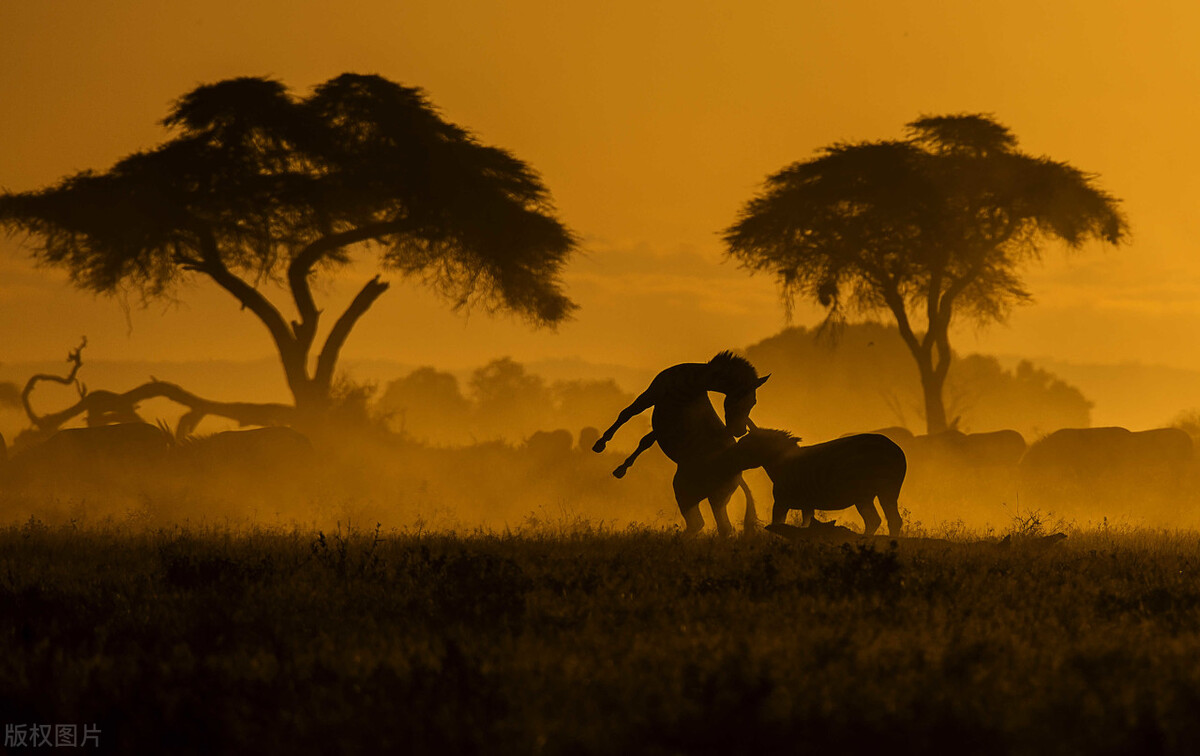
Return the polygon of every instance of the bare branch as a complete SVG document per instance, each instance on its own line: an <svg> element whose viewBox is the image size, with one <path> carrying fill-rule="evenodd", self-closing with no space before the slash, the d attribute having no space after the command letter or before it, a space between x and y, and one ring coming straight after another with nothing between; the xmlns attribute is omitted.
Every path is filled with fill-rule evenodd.
<svg viewBox="0 0 1200 756"><path fill-rule="evenodd" d="M136 421L140 420L135 411L136 406L143 401L154 398L165 398L191 409L181 419L176 432L178 437L189 435L204 416L213 415L232 419L240 425L289 425L294 421L295 409L288 405L269 403L220 402L200 397L171 382L152 380L125 392L97 391L89 393L73 405L57 412L39 417L34 424L42 433L50 433L81 414L87 414L91 425L106 424L105 420Z"/></svg>
<svg viewBox="0 0 1200 756"><path fill-rule="evenodd" d="M331 384L339 353L355 324L380 296L390 287L377 276L366 283L334 325L319 355L313 382L324 391Z"/></svg>
<svg viewBox="0 0 1200 756"><path fill-rule="evenodd" d="M308 280L309 276L322 257L337 249L377 238L401 230L400 223L392 221L367 224L344 232L328 234L306 246L292 260L288 268L288 281L300 318L299 322L293 322L293 334L305 351L312 345L321 312L316 306Z"/></svg>
<svg viewBox="0 0 1200 756"><path fill-rule="evenodd" d="M72 365L71 369L66 376L58 376L50 374L34 374L26 383L21 394L21 401L27 416L35 427L42 429L42 418L33 410L30 399L32 392L39 382L54 382L69 386L74 384L82 400L86 393L86 388L77 381L77 375L82 365L81 351L87 346L87 337L83 336L80 345L69 353L67 359Z"/></svg>

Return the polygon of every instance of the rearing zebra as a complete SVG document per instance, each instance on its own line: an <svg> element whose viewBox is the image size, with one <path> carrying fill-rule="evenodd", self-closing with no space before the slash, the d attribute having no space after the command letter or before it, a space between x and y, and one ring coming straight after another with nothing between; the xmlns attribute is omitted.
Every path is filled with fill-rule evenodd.
<svg viewBox="0 0 1200 756"><path fill-rule="evenodd" d="M635 416L653 407L652 430L642 438L637 448L612 474L621 479L638 456L656 443L678 467L673 483L677 503L687 523L686 533L699 532L705 525L698 505L705 499L709 500L719 532L726 536L734 532L725 509L733 492L739 485L746 495L747 505L744 523L746 530L758 524L753 499L740 473L714 475L708 462L712 456L733 445L736 437L746 433L751 410L756 402L756 391L770 376L759 377L750 361L724 350L706 363L685 363L665 369L655 377L648 388L620 413L616 421L593 446L593 451L602 452L617 430ZM709 391L724 394L724 423L713 409L707 395Z"/></svg>

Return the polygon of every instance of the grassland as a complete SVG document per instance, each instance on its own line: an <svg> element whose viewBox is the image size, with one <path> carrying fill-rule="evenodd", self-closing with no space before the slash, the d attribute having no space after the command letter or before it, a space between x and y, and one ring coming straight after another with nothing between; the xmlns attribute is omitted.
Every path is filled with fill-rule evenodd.
<svg viewBox="0 0 1200 756"><path fill-rule="evenodd" d="M124 753L1060 753L1194 753L1200 750L1200 536L1193 532L1087 530L1048 550L974 543L962 532L955 542L880 548L789 543L771 536L728 541L636 527L615 531L580 525L468 534L101 527L49 527L35 521L0 531L0 722L97 723L101 750Z"/></svg>

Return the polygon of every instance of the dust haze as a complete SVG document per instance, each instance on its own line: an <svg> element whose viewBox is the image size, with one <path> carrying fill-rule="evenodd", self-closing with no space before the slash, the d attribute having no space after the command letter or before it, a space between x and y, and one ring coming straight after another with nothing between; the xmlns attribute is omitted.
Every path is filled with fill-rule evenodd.
<svg viewBox="0 0 1200 756"><path fill-rule="evenodd" d="M586 522L674 529L684 524L670 491L674 467L656 448L641 457L622 481L611 475L649 428L649 412L630 421L602 455L590 450L599 433L636 397L645 371L573 364L530 366L506 356L464 371L419 366L375 382L340 381L334 422L311 434L281 428L248 431L227 420L208 419L186 439L173 436L181 409L161 400L147 402L129 439L80 425L74 444L48 444L30 429L12 434L3 473L3 522L119 526L142 528L203 525L331 530L344 527L450 531L568 529ZM954 430L930 436L922 433L919 380L895 328L875 322L831 329L793 327L740 350L764 374L770 373L753 414L758 426L787 429L808 445L855 433L882 432L904 449L909 467L900 501L909 533L997 532L1029 519L1084 528L1106 523L1157 528L1195 527L1200 520L1188 505L1200 484L1191 440L1200 430L1195 412L1180 411L1171 427L1158 430L1090 429L1093 404L1083 391L1027 360L1007 369L994 356L958 355L946 393ZM28 396L38 411L49 412L76 399L75 388L42 382ZM7 382L2 396L8 428L27 424L18 385ZM761 512L772 500L771 482L760 469L745 474ZM851 511L819 512L817 518L862 530L861 518ZM261 383L226 387L234 395L260 397ZM739 492L730 507L739 517L745 500Z"/></svg>

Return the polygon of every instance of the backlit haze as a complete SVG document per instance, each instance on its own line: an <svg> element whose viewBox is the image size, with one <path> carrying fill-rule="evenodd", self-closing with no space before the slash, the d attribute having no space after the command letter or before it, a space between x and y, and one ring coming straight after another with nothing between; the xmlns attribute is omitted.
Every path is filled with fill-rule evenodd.
<svg viewBox="0 0 1200 756"><path fill-rule="evenodd" d="M956 350L1041 359L1044 365L1137 363L1200 371L1200 88L1200 6L1193 2L784 2L764 3L544 2L146 2L89 1L0 3L0 187L20 191L42 187L78 169L103 170L131 151L156 146L167 134L158 124L173 99L200 84L243 75L274 76L299 93L342 72L374 73L424 89L446 118L528 162L543 175L564 221L580 236L582 252L565 271L566 292L581 306L576 318L555 330L532 330L512 319L457 314L416 285L395 283L356 329L345 350L346 365L373 359L462 369L505 355L527 362L569 358L652 370L752 344L785 325L774 282L723 261L719 235L768 174L833 142L901 137L904 124L923 114L987 112L1012 129L1025 151L1066 161L1099 177L1099 186L1122 199L1133 229L1132 243L1115 250L1090 247L1066 257L1058 247L1026 276L1037 303L1017 310L1007 325L956 333ZM260 323L209 283L184 290L181 304L131 305L74 291L61 273L31 268L15 240L0 240L0 360L8 364L61 359L86 332L89 360L273 360L274 349ZM1117 406L1098 398L1095 421L1136 425L1170 420L1169 414L1136 415L1136 401ZM326 311L338 310L369 272L363 267L322 292ZM1176 410L1200 405L1200 384L1193 395L1179 389ZM801 306L795 323L817 324L821 313ZM1086 380L1067 375L1092 396Z"/></svg>

